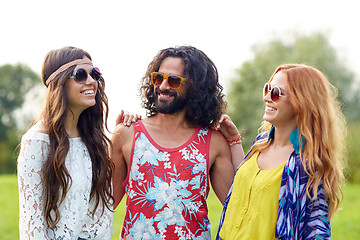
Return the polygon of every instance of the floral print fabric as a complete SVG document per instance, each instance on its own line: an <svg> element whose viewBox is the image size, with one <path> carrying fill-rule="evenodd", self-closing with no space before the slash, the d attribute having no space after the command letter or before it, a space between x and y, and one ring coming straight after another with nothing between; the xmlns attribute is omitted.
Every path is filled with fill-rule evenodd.
<svg viewBox="0 0 360 240"><path fill-rule="evenodd" d="M209 192L208 171L208 159L211 130L198 128L186 143L176 148L166 149L156 144L146 130L141 121L134 124L135 129L132 156L127 180L123 183L127 194L126 213L120 239L201 239L211 239L210 226L206 201Z"/></svg>

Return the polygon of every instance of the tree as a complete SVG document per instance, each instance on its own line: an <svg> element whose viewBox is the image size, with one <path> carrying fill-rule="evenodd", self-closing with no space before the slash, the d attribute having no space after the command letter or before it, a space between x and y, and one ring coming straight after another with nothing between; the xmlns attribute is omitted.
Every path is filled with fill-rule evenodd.
<svg viewBox="0 0 360 240"><path fill-rule="evenodd" d="M24 117L19 118L19 114L16 114L16 111L22 108L28 92L32 89L37 87L41 83L39 75L23 64L12 65L8 64L6 65L0 66L0 140L0 173L11 172L15 172L16 164L16 154L15 150L20 141L19 137L23 133L17 126L17 122L24 121L28 124L30 120Z"/></svg>
<svg viewBox="0 0 360 240"><path fill-rule="evenodd" d="M262 117L264 113L264 104L262 98L262 89L264 84L271 76L277 66L284 63L304 63L316 67L325 74L328 78L339 90L339 98L343 102L345 115L352 120L358 119L360 115L358 92L352 91L352 86L354 82L354 74L348 69L344 65L337 55L336 51L328 42L326 35L319 33L314 33L308 36L302 35L295 35L292 41L286 42L280 39L275 39L265 44L260 44L253 46L254 59L246 62L236 71L237 77L230 81L230 88L228 92L229 114L233 121L240 129L244 128L246 131L246 137L243 142L245 152L249 149L251 142L256 136L258 128L263 120Z"/></svg>

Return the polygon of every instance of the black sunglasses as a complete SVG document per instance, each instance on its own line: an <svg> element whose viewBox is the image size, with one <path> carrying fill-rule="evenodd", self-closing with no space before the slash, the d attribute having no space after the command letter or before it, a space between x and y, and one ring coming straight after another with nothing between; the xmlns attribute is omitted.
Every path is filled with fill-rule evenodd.
<svg viewBox="0 0 360 240"><path fill-rule="evenodd" d="M81 68L77 69L75 74L69 77L75 80L78 84L83 84L87 81L88 75L87 71L85 69ZM89 74L94 80L99 81L101 77L101 75L100 71L97 67L93 67L90 72Z"/></svg>

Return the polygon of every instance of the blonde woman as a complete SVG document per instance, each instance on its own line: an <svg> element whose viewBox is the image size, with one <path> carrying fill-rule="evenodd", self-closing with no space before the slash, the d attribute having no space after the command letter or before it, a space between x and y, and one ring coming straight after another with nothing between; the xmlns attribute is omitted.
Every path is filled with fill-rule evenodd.
<svg viewBox="0 0 360 240"><path fill-rule="evenodd" d="M265 105L264 121L261 127L262 132L256 137L249 151L238 169L234 179L232 187L225 201L217 239L330 239L330 221L337 210L342 199L341 184L344 179L343 171L344 167L344 139L346 132L345 121L336 98L336 89L319 70L309 66L300 64L286 64L278 67L269 81L264 85L263 98ZM234 136L238 135L229 117L225 116L222 128L228 127L227 132L233 132ZM234 144L233 149L240 146Z"/></svg>

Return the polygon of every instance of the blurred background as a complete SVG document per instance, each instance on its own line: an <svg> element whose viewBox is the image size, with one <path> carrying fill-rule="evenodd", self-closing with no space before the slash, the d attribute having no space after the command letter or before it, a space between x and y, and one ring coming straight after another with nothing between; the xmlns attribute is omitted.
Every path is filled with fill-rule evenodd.
<svg viewBox="0 0 360 240"><path fill-rule="evenodd" d="M228 113L239 128L246 130L243 150L247 151L261 123L264 109L262 98L262 87L272 74L277 65L284 63L303 63L311 65L321 70L338 89L349 129L348 144L348 167L346 173L348 182L345 187L343 209L350 209L346 215L341 212L333 225L340 231L335 239L360 239L360 217L351 210L360 208L360 72L359 63L360 47L359 12L357 1L307 0L298 1L272 0L237 1L189 0L178 1L162 0L115 1L71 0L56 1L42 0L5 0L0 3L1 14L0 55L0 192L0 221L9 221L13 227L1 226L0 236L8 231L8 239L16 239L17 223L17 203L16 160L21 136L39 116L45 99L46 87L41 83L40 74L43 59L50 50L68 46L83 48L92 56L94 65L99 67L106 81L106 90L109 100L110 114L108 122L110 133L114 128L116 116L122 109L145 116L139 97L139 83L150 62L160 49L182 45L191 45L204 51L217 66L228 104Z"/></svg>

